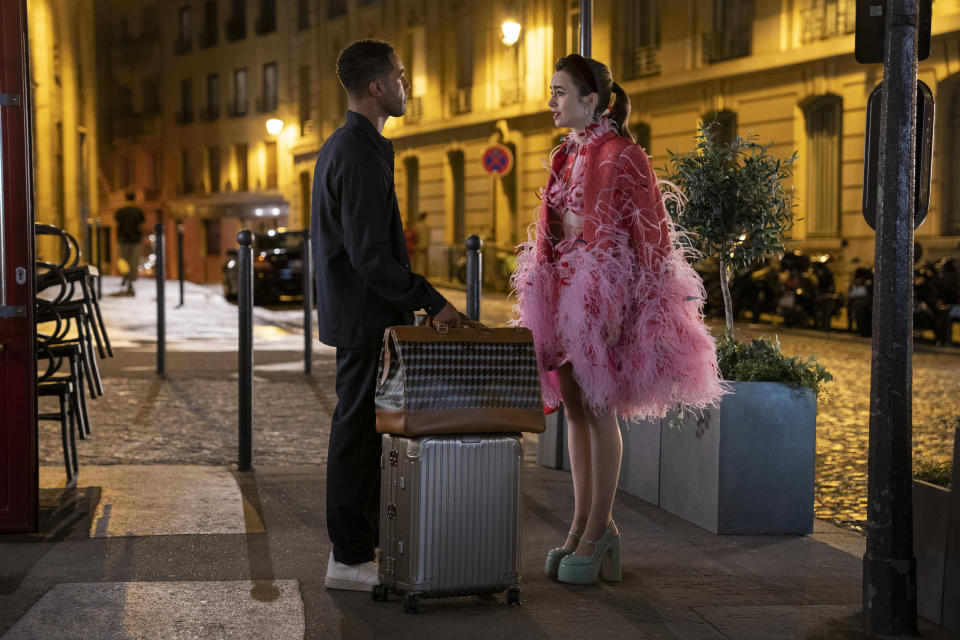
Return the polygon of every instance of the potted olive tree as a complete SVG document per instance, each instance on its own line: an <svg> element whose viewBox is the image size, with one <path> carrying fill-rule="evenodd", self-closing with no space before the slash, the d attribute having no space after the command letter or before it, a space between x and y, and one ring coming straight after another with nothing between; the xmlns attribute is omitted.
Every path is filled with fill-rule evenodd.
<svg viewBox="0 0 960 640"><path fill-rule="evenodd" d="M721 372L734 389L717 408L699 412L679 410L660 422L658 505L715 533L768 534L800 534L812 532L813 514L817 394L830 376L815 360L786 357L776 343L767 340L735 341L729 281L733 273L765 258L781 254L793 223L792 196L782 185L789 178L796 155L781 160L752 138L738 137L728 144L720 141L716 129L700 127L694 149L685 153L669 152L669 166L659 174L679 191L676 198L665 198L669 215L683 232L680 237L697 256L718 261L725 314L725 334L717 346Z"/></svg>

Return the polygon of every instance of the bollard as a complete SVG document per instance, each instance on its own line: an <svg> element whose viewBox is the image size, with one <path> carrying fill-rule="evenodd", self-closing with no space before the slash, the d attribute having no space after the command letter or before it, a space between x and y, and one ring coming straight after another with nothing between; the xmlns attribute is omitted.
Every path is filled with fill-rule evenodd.
<svg viewBox="0 0 960 640"><path fill-rule="evenodd" d="M476 235L470 235L466 240L466 279L467 293L466 314L471 320L479 321L480 317L481 285L482 277L482 257L480 251L482 247L482 240Z"/></svg>
<svg viewBox="0 0 960 640"><path fill-rule="evenodd" d="M238 470L249 471L252 466L252 412L253 340L253 263L252 248L253 234L245 229L238 233L237 240L240 246L237 253L238 273L239 350L238 371L239 375L238 404L239 425L238 438Z"/></svg>
<svg viewBox="0 0 960 640"><path fill-rule="evenodd" d="M176 225L177 237L177 255L178 269L179 291L179 303L178 307L184 307L184 263L183 240L183 225L179 223Z"/></svg>
<svg viewBox="0 0 960 640"><path fill-rule="evenodd" d="M164 228L162 223L156 223L155 228L155 266L157 313L157 374L165 377L165 284L164 261ZM135 264L130 268L136 268Z"/></svg>
<svg viewBox="0 0 960 640"><path fill-rule="evenodd" d="M303 322L304 338L304 373L309 376L312 372L312 320L311 316L313 295L312 278L312 257L310 232L306 229L303 233L302 253L303 275L303 306L304 318Z"/></svg>
<svg viewBox="0 0 960 640"><path fill-rule="evenodd" d="M97 298L98 300L102 298L102 267L101 260L102 256L101 247L101 222L98 218L95 223L96 235L96 256L97 280Z"/></svg>

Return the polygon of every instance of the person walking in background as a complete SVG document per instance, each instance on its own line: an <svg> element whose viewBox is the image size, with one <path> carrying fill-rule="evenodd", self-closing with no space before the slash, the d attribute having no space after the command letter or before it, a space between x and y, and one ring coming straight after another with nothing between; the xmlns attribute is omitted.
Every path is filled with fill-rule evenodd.
<svg viewBox="0 0 960 640"><path fill-rule="evenodd" d="M133 284L137 280L142 239L141 225L146 221L142 209L134 205L135 194L128 191L125 195L127 204L115 212L114 216L121 259L126 263L126 271L121 264L120 269L122 276L122 286L125 293L133 295L134 291Z"/></svg>
<svg viewBox="0 0 960 640"><path fill-rule="evenodd" d="M408 88L401 60L388 43L371 40L355 41L340 53L336 71L350 101L345 123L327 139L320 151L314 172L311 231L320 341L336 348L336 390L338 401L332 420L327 462L327 526L332 546L324 584L329 588L367 591L379 581L375 555L378 537L380 435L375 430L375 380L383 334L388 326L413 323L413 312L424 308L435 320L457 328L461 314L421 276L411 271L394 183L394 150L391 142L380 134L387 119L404 115Z"/></svg>
<svg viewBox="0 0 960 640"><path fill-rule="evenodd" d="M622 453L617 414L626 418L660 417L679 404L698 409L716 403L724 391L716 360L715 343L701 317L705 294L701 280L686 259L664 207L657 181L645 151L633 141L628 125L630 100L603 63L573 54L557 61L548 103L556 126L571 129L565 141L553 152L534 238L519 246L518 267L511 281L517 294L517 323L533 331L545 405L550 409L564 403L574 494L574 514L565 544L548 552L544 571L564 582L581 584L620 579L621 543L612 513Z"/></svg>

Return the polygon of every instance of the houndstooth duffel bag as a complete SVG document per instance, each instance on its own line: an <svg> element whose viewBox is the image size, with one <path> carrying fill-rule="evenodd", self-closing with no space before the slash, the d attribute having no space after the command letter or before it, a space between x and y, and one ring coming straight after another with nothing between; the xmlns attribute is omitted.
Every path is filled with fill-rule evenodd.
<svg viewBox="0 0 960 640"><path fill-rule="evenodd" d="M532 335L529 330L517 328L489 328L476 322L462 328L448 329L443 326L396 326L386 329L378 374L376 393L376 427L378 432L409 436L433 434L498 432L543 432L545 428L539 379Z"/></svg>

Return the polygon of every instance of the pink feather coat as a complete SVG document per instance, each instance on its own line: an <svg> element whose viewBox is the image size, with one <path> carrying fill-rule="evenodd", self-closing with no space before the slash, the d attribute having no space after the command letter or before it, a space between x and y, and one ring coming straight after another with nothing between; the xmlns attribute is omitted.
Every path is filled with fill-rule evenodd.
<svg viewBox="0 0 960 640"><path fill-rule="evenodd" d="M726 390L717 369L715 342L701 317L705 293L700 277L689 264L664 206L657 180L644 150L607 127L581 143L572 136L554 153L533 238L519 247L518 266L512 279L517 298L516 323L531 329L535 342L545 407L557 407L561 400L556 368L568 361L590 409L599 414L612 410L626 418L661 417L677 404L699 409L716 403ZM571 188L582 195L582 242L563 242L562 213L552 204L564 166L578 143L583 165Z"/></svg>

